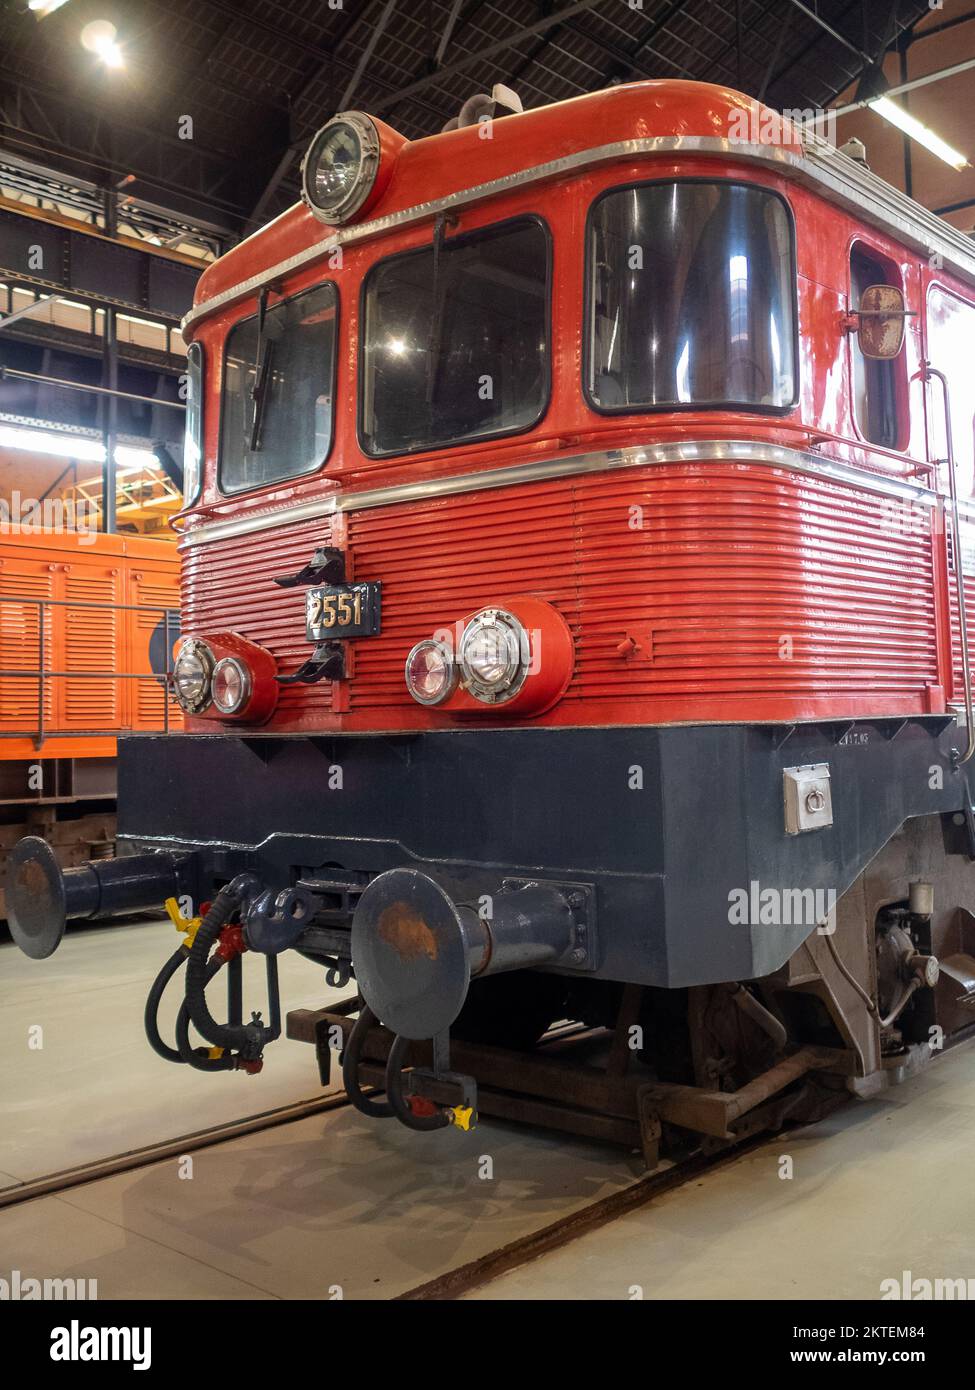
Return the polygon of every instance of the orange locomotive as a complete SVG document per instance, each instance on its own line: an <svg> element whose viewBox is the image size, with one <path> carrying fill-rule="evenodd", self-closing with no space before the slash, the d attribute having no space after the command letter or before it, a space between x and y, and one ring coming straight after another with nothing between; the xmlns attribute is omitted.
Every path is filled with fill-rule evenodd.
<svg viewBox="0 0 975 1390"><path fill-rule="evenodd" d="M2 784L0 891L6 876L6 854L24 834L43 835L64 867L115 855L116 739L119 731L165 729L170 717L179 725L181 712L165 699L166 653L179 635L178 562L172 542L140 537L5 526L0 551L0 777Z"/></svg>
<svg viewBox="0 0 975 1390"><path fill-rule="evenodd" d="M905 1073L966 1027L975 981L970 905L975 836L969 768L975 739L968 646L973 394L963 368L975 326L975 254L971 242L809 131L725 88L665 80L619 87L523 114L504 88L468 107L453 129L413 143L359 111L335 116L308 148L302 202L206 270L185 327L200 389L190 408L188 461L200 463L182 523L184 637L174 671L188 732L122 741L121 834L137 853L118 900L148 904L179 893L211 905L154 985L146 1021L160 1054L203 1069L255 1069L280 1027L274 958L289 947L328 965L333 982L355 974L360 997L321 1015L291 1015L292 1034L319 1041L341 1024L346 1088L361 1109L421 1128L470 1123L476 1108L518 1116L526 1093L540 1122L642 1142L651 1156L664 1124L725 1142L851 1088L865 1092ZM61 874L33 839L17 849L22 878L46 889L16 894L16 935L37 955L55 948L66 919L116 891L96 863ZM558 1019L581 1022L587 1045L616 1031L606 1070L541 1064L525 1053ZM241 1019L242 949L266 954L271 1018ZM160 992L185 962L186 1001L173 1049L154 1023ZM213 1017L204 986L228 962L229 1017ZM190 1021L220 1053L192 1046Z"/></svg>

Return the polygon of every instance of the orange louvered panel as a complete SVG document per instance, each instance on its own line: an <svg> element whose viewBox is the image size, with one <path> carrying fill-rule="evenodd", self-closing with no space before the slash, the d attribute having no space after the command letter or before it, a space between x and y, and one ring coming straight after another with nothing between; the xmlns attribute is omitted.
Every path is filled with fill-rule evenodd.
<svg viewBox="0 0 975 1390"><path fill-rule="evenodd" d="M59 638L60 669L71 674L57 682L60 718L57 725L67 731L114 728L121 724L122 704L119 682L110 673L125 670L123 617L115 606L123 601L123 580L119 569L93 559L89 561L74 561L64 569L61 596L69 605L55 610L54 626Z"/></svg>
<svg viewBox="0 0 975 1390"><path fill-rule="evenodd" d="M179 632L179 594L178 577L174 570L144 568L140 566L130 571L127 602L139 610L127 612L128 650L128 669L137 674L154 673L158 679L126 681L127 726L140 731L162 728L165 721L165 699L162 672L165 668L166 636L168 631L170 668ZM178 724L180 719L179 707L170 699L170 724ZM164 609L169 613L168 628Z"/></svg>
<svg viewBox="0 0 975 1390"><path fill-rule="evenodd" d="M40 607L33 600L54 598L55 576L47 563L34 558L11 555L8 547L0 573L0 670L37 672L40 668ZM21 677L0 675L0 730L9 733L37 724L39 711L39 683L35 675ZM52 611L48 610L45 618L44 637L46 664L50 665L53 643ZM44 696L44 721L50 724L54 713L53 686L48 682Z"/></svg>
<svg viewBox="0 0 975 1390"><path fill-rule="evenodd" d="M4 535L0 555L0 670L26 670L24 678L0 675L0 758L21 758L42 746L49 756L111 756L115 735L130 729L160 729L165 726L161 677L165 666L164 643L155 631L163 612L130 611L133 604L173 610L174 638L178 627L178 561L174 546L167 542L130 537L40 533ZM37 676L44 665L43 717L39 717ZM39 606L27 600L45 600L44 641L40 641ZM170 702L171 721L180 724L178 706ZM150 678L144 681L129 680L128 673L144 673Z"/></svg>

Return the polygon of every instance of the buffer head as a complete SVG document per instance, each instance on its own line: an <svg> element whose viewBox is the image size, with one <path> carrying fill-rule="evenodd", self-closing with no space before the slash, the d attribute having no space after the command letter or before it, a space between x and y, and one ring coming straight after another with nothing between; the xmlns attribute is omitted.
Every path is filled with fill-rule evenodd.
<svg viewBox="0 0 975 1390"><path fill-rule="evenodd" d="M430 1039L450 1026L463 1006L471 979L470 953L478 938L465 915L471 910L458 907L440 885L424 873L402 867L382 873L364 889L354 914L352 929L352 961L363 998L382 1023L392 1031L413 1040Z"/></svg>
<svg viewBox="0 0 975 1390"><path fill-rule="evenodd" d="M66 894L62 870L51 847L41 837L29 836L20 840L11 851L5 892L7 919L13 939L23 952L33 959L45 959L56 950L63 936L66 923Z"/></svg>

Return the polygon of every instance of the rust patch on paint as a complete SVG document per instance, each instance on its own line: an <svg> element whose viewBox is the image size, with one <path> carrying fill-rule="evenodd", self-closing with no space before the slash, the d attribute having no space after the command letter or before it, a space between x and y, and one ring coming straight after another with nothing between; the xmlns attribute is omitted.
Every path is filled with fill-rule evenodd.
<svg viewBox="0 0 975 1390"><path fill-rule="evenodd" d="M30 860L20 866L16 875L18 886L36 896L46 895L48 886L46 876L42 868L36 861Z"/></svg>
<svg viewBox="0 0 975 1390"><path fill-rule="evenodd" d="M378 925L379 936L405 960L414 960L424 955L431 960L436 960L438 955L438 944L434 933L425 921L404 902L396 902L385 908L379 918Z"/></svg>

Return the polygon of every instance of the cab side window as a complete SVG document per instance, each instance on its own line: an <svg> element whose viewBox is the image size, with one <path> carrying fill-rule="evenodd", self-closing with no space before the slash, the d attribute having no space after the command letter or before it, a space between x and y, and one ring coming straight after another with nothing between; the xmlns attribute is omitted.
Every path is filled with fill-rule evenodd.
<svg viewBox="0 0 975 1390"><path fill-rule="evenodd" d="M865 357L860 348L856 333L850 334L853 401L856 424L864 438L881 447L896 449L902 447L902 425L899 407L901 394L898 377L903 370L903 356L890 360L881 360ZM871 255L861 246L855 246L851 253L850 275L851 291L851 311L859 308L863 292L869 285L897 283L896 273L879 259Z"/></svg>

